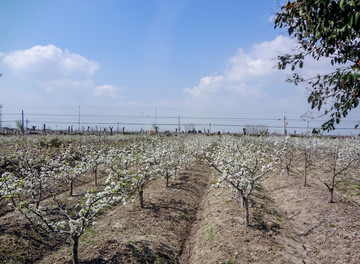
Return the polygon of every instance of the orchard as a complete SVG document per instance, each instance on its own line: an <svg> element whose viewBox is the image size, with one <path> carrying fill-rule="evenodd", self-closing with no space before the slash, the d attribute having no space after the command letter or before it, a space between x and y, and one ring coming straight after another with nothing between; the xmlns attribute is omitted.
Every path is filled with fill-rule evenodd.
<svg viewBox="0 0 360 264"><path fill-rule="evenodd" d="M107 229L100 231L105 234L117 227L109 218L119 210L123 213L116 214L116 221L123 221L131 216L131 221L126 224L137 227L127 231L134 235L138 231L143 233L137 244L127 239L126 225L122 224L122 232L116 236L116 241L130 245L142 245L142 257L152 259L145 263L155 263L165 249L154 245L171 234L181 242L166 253L170 263L197 263L191 262L198 253L204 260L211 257L201 253L217 245L219 252L219 263L231 263L251 259L251 246L238 241L247 236L246 241L252 241L259 236L263 236L263 247L274 250L273 256L264 255L263 260L272 261L281 255L284 260L295 263L299 260L320 263L326 256L307 250L306 246L323 235L314 231L328 229L330 217L337 219L336 209L340 218L345 211L350 213L349 224L342 218L342 228L357 229L350 220L360 217L360 141L356 138L296 137L266 136L204 135L164 136L160 135L48 136L10 137L0 137L2 149L0 164L0 207L1 231L10 225L20 233L24 233L16 246L25 251L26 245L31 238L22 227L27 226L32 232L51 235L45 237L57 237L54 248L37 254L35 248L25 257L11 254L11 244L3 248L0 261L4 263L22 261L43 263L46 255L54 255L52 261L56 261L56 251L70 246L72 263L79 264L86 255L83 251L91 233L108 223ZM284 238L286 232L292 232L298 246L303 246L302 253L284 253L289 244L276 249L272 243L276 236ZM321 211L322 220L303 231L294 218L305 219ZM137 251L119 247L115 253L120 255L130 263L136 263ZM235 252L222 251L221 241L226 238L234 242L234 248L242 248ZM151 222L164 229L158 237L150 233L153 227L142 230ZM291 203L295 198L304 208L284 208L284 204ZM2 244L11 242L11 232L3 231ZM360 256L360 251L353 251L347 263ZM313 206L316 200L316 211L307 212L307 206ZM110 232L104 241L114 241ZM227 231L234 234L236 239L224 235ZM176 232L176 225L182 228L182 235ZM318 234L311 240L306 240L310 234ZM327 232L328 240L337 235ZM359 242L360 238L357 233L352 239ZM92 246L101 243L94 238ZM158 242L147 245L149 240ZM47 243L43 236L41 243ZM323 246L317 245L320 252ZM224 213L222 220L217 219ZM185 248L191 253L184 253ZM152 217L158 218L157 223ZM328 246L324 240L323 245Z"/></svg>

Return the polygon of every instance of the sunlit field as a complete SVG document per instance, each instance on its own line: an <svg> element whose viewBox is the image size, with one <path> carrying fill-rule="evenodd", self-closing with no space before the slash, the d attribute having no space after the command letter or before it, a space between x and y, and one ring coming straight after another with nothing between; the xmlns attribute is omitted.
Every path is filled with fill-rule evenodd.
<svg viewBox="0 0 360 264"><path fill-rule="evenodd" d="M1 180L0 217L1 239L1 263L244 263L273 263L277 260L281 263L356 263L360 256L359 244L360 188L359 168L360 150L359 138L208 135L118 135L63 135L4 136L0 138L1 152L0 166Z"/></svg>

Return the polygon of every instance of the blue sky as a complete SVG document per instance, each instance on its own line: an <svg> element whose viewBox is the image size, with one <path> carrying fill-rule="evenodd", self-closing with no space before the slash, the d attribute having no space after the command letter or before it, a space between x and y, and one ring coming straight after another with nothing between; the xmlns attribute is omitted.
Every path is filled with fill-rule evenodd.
<svg viewBox="0 0 360 264"><path fill-rule="evenodd" d="M256 124L269 122L255 118L278 119L286 114L289 119L298 119L310 109L306 102L306 89L284 83L287 72L280 72L272 67L276 64L275 57L296 47L296 43L287 37L286 32L273 29L272 17L279 7L277 0L242 1L236 0L219 1L211 0L162 0L106 0L100 1L88 0L18 1L2 0L0 6L0 73L4 74L0 81L0 102L3 106L3 125L11 125L9 120L20 119L15 114L24 110L31 125L51 120L61 120L56 126L67 126L66 122L76 120L80 105L83 124L93 126L98 122L131 122L121 115L139 116L138 120L134 117L132 121L140 123L147 129L154 121L156 107L157 123L176 123L173 117L165 120L164 116L181 116L184 122L200 123L197 128L202 129L205 123L211 122L210 117L235 117L244 119L229 122L239 124ZM305 66L310 76L315 71L326 71L328 64L324 61L319 63L308 62ZM187 119L184 117L209 117L205 120ZM359 116L355 113L349 117L350 122ZM68 114L69 116L50 116L49 114ZM280 121L268 125L281 126ZM173 129L165 124L162 129ZM229 121L218 119L223 123ZM236 130L241 127L231 127ZM48 116L41 116L45 112Z"/></svg>

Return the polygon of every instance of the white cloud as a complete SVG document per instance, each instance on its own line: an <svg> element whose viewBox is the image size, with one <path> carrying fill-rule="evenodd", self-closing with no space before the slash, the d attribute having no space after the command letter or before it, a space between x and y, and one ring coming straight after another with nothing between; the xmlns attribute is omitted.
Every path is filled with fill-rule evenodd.
<svg viewBox="0 0 360 264"><path fill-rule="evenodd" d="M79 54L72 53L68 50L64 50L53 45L48 45L42 46L38 45L27 49L14 51L4 55L0 60L10 70L7 78L12 84L12 90L17 90L27 94L34 94L38 100L32 99L31 102L37 102L42 101L50 104L74 104L78 105L86 103L92 104L95 103L101 104L108 103L112 103L112 100L117 100L119 94L124 88L109 85L111 84L96 86L93 81L92 78L100 66L97 62L91 60Z"/></svg>
<svg viewBox="0 0 360 264"><path fill-rule="evenodd" d="M271 41L265 41L261 43L253 45L248 53L245 52L241 49L239 49L237 54L230 59L230 64L229 68L226 72L227 78L232 81L241 81L249 79L256 77L260 77L272 74L279 71L275 67L277 56L290 52L297 47L296 41L286 37L280 35Z"/></svg>
<svg viewBox="0 0 360 264"><path fill-rule="evenodd" d="M260 91L257 87L253 86L249 86L244 82L240 83L237 83L230 87L228 90L235 92L240 95L244 97L249 97L262 98L267 96L267 94L263 92Z"/></svg>
<svg viewBox="0 0 360 264"><path fill-rule="evenodd" d="M51 44L44 46L37 45L25 50L19 50L8 53L2 59L3 63L11 69L22 80L27 82L27 86L32 88L39 87L43 88L50 94L68 98L73 97L85 96L91 93L95 86L92 81L92 76L100 67L98 63L90 60L83 56L78 54L72 53L68 50L63 50ZM106 96L111 96L115 93L115 88L112 90L108 88ZM106 92L101 90L97 91L95 87L96 93L104 95Z"/></svg>
<svg viewBox="0 0 360 264"><path fill-rule="evenodd" d="M244 97L255 97L259 98L267 96L267 92L264 91L269 83L274 80L278 81L280 74L285 81L284 72L281 73L275 66L277 57L282 54L288 53L297 48L296 41L284 36L279 36L271 41L265 41L261 43L253 45L247 53L242 48L238 49L236 55L230 58L228 66L221 75L209 76L201 78L199 84L191 88L186 88L182 91L194 97L203 97L212 94L228 94L232 97L235 93Z"/></svg>
<svg viewBox="0 0 360 264"><path fill-rule="evenodd" d="M124 88L120 88L110 85L101 85L103 86L98 86L94 88L93 94L98 97L115 97L117 92L124 90Z"/></svg>
<svg viewBox="0 0 360 264"><path fill-rule="evenodd" d="M221 85L224 78L223 76L206 76L202 78L201 78L199 83L198 85L193 87L194 88L185 88L184 91L185 92L193 96L197 97L201 97L206 94L210 93L214 93L218 91L220 89L220 85Z"/></svg>
<svg viewBox="0 0 360 264"><path fill-rule="evenodd" d="M56 79L52 80L40 81L39 84L46 89L48 93L60 92L63 94L67 93L68 96L70 92L72 95L73 93L88 89L92 87L93 87L93 83L89 80L82 80L62 79Z"/></svg>
<svg viewBox="0 0 360 264"><path fill-rule="evenodd" d="M299 47L296 40L283 36L279 36L270 41L266 41L253 45L250 49L246 50L239 48L235 55L229 58L227 67L220 73L200 78L199 83L191 88L184 88L183 92L187 95L186 102L187 109L195 109L198 111L210 111L216 109L216 112L228 111L232 113L241 112L277 115L287 113L299 117L311 108L307 101L308 92L306 84L297 86L293 84L285 82L287 76L293 73L288 66L285 70L278 70L276 66L279 55L292 54L299 52ZM332 72L336 67L331 66L329 58L323 58L318 61L308 56L304 61L304 67L296 71L306 79L322 74Z"/></svg>
<svg viewBox="0 0 360 264"><path fill-rule="evenodd" d="M71 53L67 50L63 50L53 45L42 46L38 45L26 50L19 50L12 52L3 58L3 62L8 66L16 73L24 77L36 78L44 80L68 78L76 78L78 79L91 77L99 67L98 63L90 60L78 54Z"/></svg>

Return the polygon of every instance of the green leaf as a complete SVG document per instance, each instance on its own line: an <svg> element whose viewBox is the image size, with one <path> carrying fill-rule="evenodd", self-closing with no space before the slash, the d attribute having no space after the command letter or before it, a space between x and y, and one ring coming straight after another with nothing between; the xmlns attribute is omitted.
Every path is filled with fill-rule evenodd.
<svg viewBox="0 0 360 264"><path fill-rule="evenodd" d="M303 8L301 8L299 13L301 17L302 16L303 16L305 12Z"/></svg>
<svg viewBox="0 0 360 264"><path fill-rule="evenodd" d="M355 13L355 15L350 17L349 26L352 27L353 27L354 23L354 18L356 15Z"/></svg>
<svg viewBox="0 0 360 264"><path fill-rule="evenodd" d="M358 25L360 16L360 12L356 12L354 20L354 26L356 27Z"/></svg>
<svg viewBox="0 0 360 264"><path fill-rule="evenodd" d="M360 77L360 72L359 68L355 68L357 69L354 69L351 73L353 77L354 78L358 80Z"/></svg>
<svg viewBox="0 0 360 264"><path fill-rule="evenodd" d="M344 10L344 7L346 3L346 0L341 0L339 5L342 10Z"/></svg>
<svg viewBox="0 0 360 264"><path fill-rule="evenodd" d="M287 65L291 65L291 70L295 70L297 66L301 69L304 67L303 60L307 57L311 57L316 60L322 59L324 57L330 57L329 64L333 65L342 64L346 64L326 76L311 79L307 82L311 96L307 98L312 109L324 110L322 109L325 104L331 110L338 110L331 116L335 119L326 122L323 127L328 131L334 129L336 124L354 108L359 105L360 94L359 90L360 72L360 63L358 63L360 57L358 48L360 44L359 36L360 24L360 0L315 0L311 1L299 0L290 0L277 14L276 26L278 27L280 22L282 27L287 28L290 36L297 40L303 50L298 54L286 54L278 57L278 68L285 69ZM299 74L294 74L286 80L295 84L303 81L303 77ZM349 68L346 62L353 62L353 67ZM314 72L314 76L318 73Z"/></svg>

